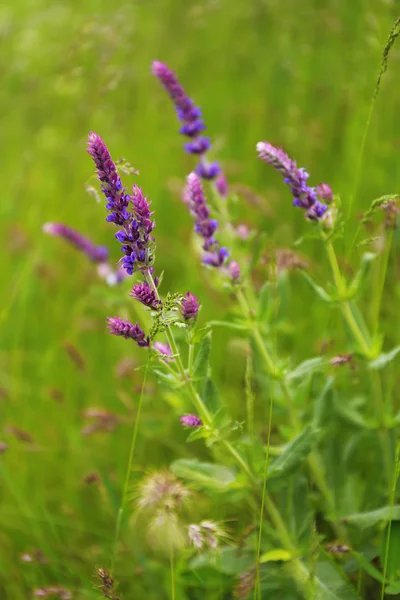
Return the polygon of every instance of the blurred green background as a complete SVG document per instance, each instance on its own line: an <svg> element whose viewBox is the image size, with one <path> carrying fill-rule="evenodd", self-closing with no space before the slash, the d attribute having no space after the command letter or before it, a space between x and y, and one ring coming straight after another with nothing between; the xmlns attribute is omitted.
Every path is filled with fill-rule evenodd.
<svg viewBox="0 0 400 600"><path fill-rule="evenodd" d="M45 236L40 229L45 221L62 221L110 248L115 262L120 256L112 227L105 223L105 210L85 190L85 183L94 184L92 163L84 148L90 129L102 135L115 159L124 156L141 172L137 181L153 201L157 221L158 269L165 271L163 290L196 292L203 303L202 317L221 317L230 302L223 293L213 291L207 275L189 251L192 224L179 198L184 178L194 165L191 157L184 154L173 105L149 70L154 57L174 68L190 96L203 110L216 157L223 162L231 184L246 185L262 198L256 206L242 195L235 207L236 219L267 232L267 248L290 246L308 227L300 211L292 209L289 194L276 174L256 158L255 143L263 138L282 146L311 173L313 185L326 180L347 203L385 40L398 12L399 4L390 0L217 0L186 2L175 0L49 2L41 0L18 0L0 7L1 70L0 119L1 170L0 230L3 252L0 268L1 302L0 313L0 439L10 447L0 458L0 598L6 600L26 599L34 588L56 582L78 591L77 598L99 597L92 584L94 566L108 566L116 509L126 465L131 428L142 374L132 370L131 358L139 365L144 356L129 344L105 334L105 316L129 312L133 320L138 307L128 300L129 284L106 291L84 258L60 240ZM353 215L355 219L376 197L399 190L400 110L399 92L400 46L395 45L375 108ZM194 451L184 446L172 395L169 408L149 381L135 467L138 473ZM335 320L297 279L286 307L294 325L286 346L305 358L312 356ZM153 564L140 541L126 531L119 575L127 597L162 598L163 574ZM215 371L239 417L242 409L234 385L242 380L244 365L240 342L228 341L226 332L214 336ZM85 436L83 410L96 406L120 416L116 430ZM384 308L388 348L398 337L396 263L391 261L392 299ZM299 249L309 255L316 278L323 275L319 246L310 241ZM49 564L22 562L19 555L40 548ZM90 486L83 480L90 472L100 473L101 483ZM231 361L239 366L233 377ZM123 365L128 376L120 377Z"/></svg>

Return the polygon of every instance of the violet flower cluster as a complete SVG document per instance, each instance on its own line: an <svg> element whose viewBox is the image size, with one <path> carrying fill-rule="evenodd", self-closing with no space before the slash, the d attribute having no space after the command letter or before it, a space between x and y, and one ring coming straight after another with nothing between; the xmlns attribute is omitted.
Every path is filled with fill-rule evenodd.
<svg viewBox="0 0 400 600"><path fill-rule="evenodd" d="M150 204L138 186L134 185L132 189L132 195L126 194L127 190L123 186L115 165L107 148L100 136L91 131L88 142L89 146L88 151L95 163L99 180L107 202L106 207L110 214L106 217L108 222L112 222L122 228L114 235L122 245L122 251L124 255L122 262L124 268L129 275L136 271L147 269L151 266L154 258L153 253L153 240L151 233L155 226L150 209Z"/></svg>
<svg viewBox="0 0 400 600"><path fill-rule="evenodd" d="M203 263L220 268L225 262L229 256L229 251L224 247L220 247L214 236L214 234L218 226L218 221L210 217L210 211L207 205L205 194L199 176L195 173L191 173L187 178L185 193L185 199L195 220L195 230L203 239L203 248L205 252L203 259Z"/></svg>
<svg viewBox="0 0 400 600"><path fill-rule="evenodd" d="M166 65L158 61L153 61L152 68L152 72L159 80L168 93L174 103L179 120L183 123L180 133L190 138L190 141L185 144L185 148L186 152L200 156L200 161L196 169L196 173L201 177L205 179L213 179L220 175L217 181L223 192L226 190L226 181L217 162L208 163L205 157L206 152L211 148L210 138L201 135L206 128L201 112L200 108L196 107L192 99L188 97L184 89L180 84L174 72L169 69Z"/></svg>
<svg viewBox="0 0 400 600"><path fill-rule="evenodd" d="M332 194L328 184L321 184L317 189L313 187L308 186L307 182L309 175L304 168L298 168L296 162L293 160L280 148L275 147L267 142L258 142L257 149L260 159L272 166L282 174L284 178L284 182L288 185L294 198L293 205L302 208L307 211L305 216L312 220L317 220L321 219L328 209L327 205L321 202L318 196L318 189L320 190L320 197L327 200L332 199Z"/></svg>
<svg viewBox="0 0 400 600"><path fill-rule="evenodd" d="M107 262L109 255L108 249L104 246L97 246L87 238L77 231L66 225L61 223L47 223L43 225L43 231L50 235L63 238L76 248L85 254L89 260L95 263L102 263Z"/></svg>
<svg viewBox="0 0 400 600"><path fill-rule="evenodd" d="M202 426L203 424L202 420L196 415L192 414L187 414L180 417L180 422L181 422L183 426L187 427L196 428Z"/></svg>

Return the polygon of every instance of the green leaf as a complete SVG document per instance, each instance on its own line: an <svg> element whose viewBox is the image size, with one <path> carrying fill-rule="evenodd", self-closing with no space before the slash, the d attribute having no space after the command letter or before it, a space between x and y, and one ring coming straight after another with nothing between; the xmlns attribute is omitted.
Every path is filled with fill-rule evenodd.
<svg viewBox="0 0 400 600"><path fill-rule="evenodd" d="M228 329L236 330L241 331L246 331L250 328L247 325L238 323L231 321L217 320L213 320L207 324L211 327L215 326L224 327Z"/></svg>
<svg viewBox="0 0 400 600"><path fill-rule="evenodd" d="M257 319L260 323L267 319L268 312L270 308L271 304L271 291L272 293L271 283L268 281L266 281L261 289L259 293L259 297L257 315Z"/></svg>
<svg viewBox="0 0 400 600"><path fill-rule="evenodd" d="M400 346L398 346L389 352L380 354L377 358L369 363L369 367L372 369L377 370L384 368L388 363L395 359L397 355L400 351Z"/></svg>
<svg viewBox="0 0 400 600"><path fill-rule="evenodd" d="M400 505L396 505L394 506L385 506L375 510L361 513L354 513L343 518L343 521L347 524L352 525L362 530L375 526L383 522L388 522L391 518L393 522L400 520Z"/></svg>
<svg viewBox="0 0 400 600"><path fill-rule="evenodd" d="M202 380L206 376L208 372L210 355L211 349L211 338L212 340L211 332L208 332L203 338L201 342L200 347L196 356L193 375L195 380Z"/></svg>
<svg viewBox="0 0 400 600"><path fill-rule="evenodd" d="M316 443L318 436L318 430L315 430L308 426L293 440L285 446L281 455L272 462L268 470L268 478L274 480L287 480L287 477L299 468Z"/></svg>
<svg viewBox="0 0 400 600"><path fill-rule="evenodd" d="M207 491L221 491L225 492L228 486L235 483L236 479L235 473L227 467L217 464L201 462L196 460L182 459L173 462L170 469L179 477L188 481L197 489Z"/></svg>
<svg viewBox="0 0 400 600"><path fill-rule="evenodd" d="M336 565L329 562L322 561L317 563L316 568L316 581L317 594L314 600L359 600L359 596L356 592L344 578L338 567Z"/></svg>
<svg viewBox="0 0 400 600"><path fill-rule="evenodd" d="M290 381L290 380L298 378L302 378L314 372L322 369L327 363L326 359L321 357L315 357L307 360L298 365L295 369L286 374L286 380Z"/></svg>
<svg viewBox="0 0 400 600"><path fill-rule="evenodd" d="M234 547L226 547L219 550L217 557L215 551L204 552L193 559L190 563L190 567L194 570L208 566L211 566L219 572L228 575L238 575L250 569L254 564L254 557L250 554L238 552L238 548Z"/></svg>
<svg viewBox="0 0 400 600"><path fill-rule="evenodd" d="M357 562L368 574L381 583L384 583L384 578L382 573L368 561L368 560L361 552L352 551L351 555Z"/></svg>
<svg viewBox="0 0 400 600"><path fill-rule="evenodd" d="M292 560L294 554L284 549L275 549L262 554L260 558L260 563L273 562L281 561L286 562Z"/></svg>
<svg viewBox="0 0 400 600"><path fill-rule="evenodd" d="M301 275L321 299L328 303L332 303L333 302L333 298L327 293L325 289L315 283L313 279L303 270L301 270L300 273Z"/></svg>
<svg viewBox="0 0 400 600"><path fill-rule="evenodd" d="M385 594L391 595L395 595L400 594L400 581L396 581L388 585L385 589Z"/></svg>
<svg viewBox="0 0 400 600"><path fill-rule="evenodd" d="M335 412L345 421L357 427L360 427L364 429L372 429L376 427L376 424L372 421L366 419L358 409L365 404L365 399L361 397L357 397L349 401L343 398L339 399L338 396L334 396L334 402Z"/></svg>
<svg viewBox="0 0 400 600"><path fill-rule="evenodd" d="M387 526L382 539L381 552L381 564L386 566L386 575L389 580L394 580L400 578L400 564L399 560L400 554L400 522L392 520L390 530L389 544L388 542L389 528L389 523Z"/></svg>
<svg viewBox="0 0 400 600"><path fill-rule="evenodd" d="M369 272L372 261L376 258L376 254L368 252L363 254L359 268L353 279L353 280L348 289L349 296L355 295L359 290L362 284L365 280Z"/></svg>
<svg viewBox="0 0 400 600"><path fill-rule="evenodd" d="M202 397L207 407L210 411L213 414L217 412L221 406L220 394L214 382L210 377L206 377L204 383L202 394Z"/></svg>
<svg viewBox="0 0 400 600"><path fill-rule="evenodd" d="M314 411L312 424L314 429L316 429L324 424L332 413L332 407L334 399L334 392L332 388L332 385L334 381L334 377L329 377L326 382L326 383L321 392L318 396L314 402Z"/></svg>

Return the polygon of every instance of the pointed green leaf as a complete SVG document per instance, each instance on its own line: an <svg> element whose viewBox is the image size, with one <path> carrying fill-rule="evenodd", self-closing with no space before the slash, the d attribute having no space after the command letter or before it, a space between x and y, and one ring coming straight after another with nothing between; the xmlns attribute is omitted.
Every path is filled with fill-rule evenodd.
<svg viewBox="0 0 400 600"><path fill-rule="evenodd" d="M214 414L218 411L221 406L221 401L219 392L214 382L210 377L206 377L204 384L202 393L202 397L207 407L212 414Z"/></svg>
<svg viewBox="0 0 400 600"><path fill-rule="evenodd" d="M282 454L272 462L268 470L268 478L273 480L286 481L287 477L299 468L317 442L318 432L310 427L306 427L297 437L284 447Z"/></svg>
<svg viewBox="0 0 400 600"><path fill-rule="evenodd" d="M260 322L264 322L267 318L268 312L271 305L271 294L272 290L270 281L266 281L262 287L259 293L259 297L257 315L257 320Z"/></svg>
<svg viewBox="0 0 400 600"><path fill-rule="evenodd" d="M289 381L298 378L302 378L321 369L326 366L327 362L325 358L319 357L315 357L307 360L298 365L295 369L286 374L286 379Z"/></svg>
<svg viewBox="0 0 400 600"><path fill-rule="evenodd" d="M202 380L206 376L208 372L210 355L211 349L211 332L208 332L203 338L200 345L196 358L194 366L194 370L193 375L195 380Z"/></svg>
<svg viewBox="0 0 400 600"><path fill-rule="evenodd" d="M325 289L315 283L313 279L303 270L300 271L301 276L305 279L310 286L316 293L321 299L328 303L332 303L333 301L332 297L327 293Z"/></svg>
<svg viewBox="0 0 400 600"><path fill-rule="evenodd" d="M386 365L396 358L397 355L400 351L400 345L389 352L380 354L377 358L369 363L369 367L372 369L377 370L384 368Z"/></svg>
<svg viewBox="0 0 400 600"><path fill-rule="evenodd" d="M227 486L234 483L236 479L236 475L233 471L226 467L218 464L201 462L196 460L180 459L173 462L170 469L179 477L191 483L197 489L207 491L226 491Z"/></svg>
<svg viewBox="0 0 400 600"><path fill-rule="evenodd" d="M348 291L350 296L355 295L359 290L362 284L365 280L369 272L372 261L376 258L376 254L368 252L363 254L361 261L360 266L349 287Z"/></svg>
<svg viewBox="0 0 400 600"><path fill-rule="evenodd" d="M344 517L343 521L348 524L352 525L362 530L378 525L382 522L386 522L392 519L392 521L400 521L400 505L390 506L388 505L372 511L357 513Z"/></svg>

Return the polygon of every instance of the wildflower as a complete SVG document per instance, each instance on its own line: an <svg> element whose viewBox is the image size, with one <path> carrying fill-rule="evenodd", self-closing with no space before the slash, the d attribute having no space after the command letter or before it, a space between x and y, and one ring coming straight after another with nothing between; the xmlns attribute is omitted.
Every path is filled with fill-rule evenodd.
<svg viewBox="0 0 400 600"><path fill-rule="evenodd" d="M8 449L8 444L6 442L0 441L0 454L1 454L5 453Z"/></svg>
<svg viewBox="0 0 400 600"><path fill-rule="evenodd" d="M208 520L204 520L198 524L192 524L188 526L188 536L191 543L198 549L207 548L214 550L217 548L220 541L225 539L228 537L225 531L220 526L218 523Z"/></svg>
<svg viewBox="0 0 400 600"><path fill-rule="evenodd" d="M111 267L109 263L100 263L97 267L97 272L100 278L106 281L109 286L114 286L119 284L127 277L127 273L123 267L120 267L116 270Z"/></svg>
<svg viewBox="0 0 400 600"><path fill-rule="evenodd" d="M106 411L100 408L90 408L83 412L83 417L91 421L81 429L81 434L87 436L100 431L110 432L114 430L120 422L121 420L117 414Z"/></svg>
<svg viewBox="0 0 400 600"><path fill-rule="evenodd" d="M206 253L203 259L203 263L218 267L222 266L229 255L229 251L219 245L214 236L214 234L218 226L218 221L210 218L210 212L206 200L200 178L195 173L191 173L187 178L187 183L185 192L185 196L190 210L195 219L195 230L203 239L203 248Z"/></svg>
<svg viewBox="0 0 400 600"><path fill-rule="evenodd" d="M183 317L186 321L191 319L195 319L197 315L200 306L197 298L193 293L187 292L182 301L181 306L181 312Z"/></svg>
<svg viewBox="0 0 400 600"><path fill-rule="evenodd" d="M140 509L150 509L154 510L167 509L168 511L179 510L190 495L189 491L171 472L165 471L148 475L140 484L138 492L138 505Z"/></svg>
<svg viewBox="0 0 400 600"><path fill-rule="evenodd" d="M322 183L317 186L316 190L319 197L327 202L331 202L333 198L333 193L331 187L326 183Z"/></svg>
<svg viewBox="0 0 400 600"><path fill-rule="evenodd" d="M172 356L173 355L171 347L167 344L166 344L159 342L154 342L153 345L153 349L157 351L162 357L165 360L169 361L174 360Z"/></svg>
<svg viewBox="0 0 400 600"><path fill-rule="evenodd" d="M75 230L61 223L47 223L43 225L43 231L47 234L60 237L64 239L81 251L94 263L105 263L108 259L109 253L107 248L103 246L96 246L87 238Z"/></svg>
<svg viewBox="0 0 400 600"><path fill-rule="evenodd" d="M226 198L228 194L228 185L227 180L223 172L220 172L215 182L216 191L217 190L221 197Z"/></svg>
<svg viewBox="0 0 400 600"><path fill-rule="evenodd" d="M180 422L186 427L196 428L202 426L203 424L202 420L196 415L192 414L188 414L181 417L180 418Z"/></svg>
<svg viewBox="0 0 400 600"><path fill-rule="evenodd" d="M351 354L340 354L330 359L330 364L335 367L342 366L346 364L353 363L354 359L353 355Z"/></svg>
<svg viewBox="0 0 400 600"><path fill-rule="evenodd" d="M250 569L239 576L239 582L235 586L234 590L233 597L238 600L244 600L248 599L255 586L256 574L254 569Z"/></svg>
<svg viewBox="0 0 400 600"><path fill-rule="evenodd" d="M142 283L134 285L131 291L131 296L149 308L156 310L160 307L161 303L159 299L157 299L155 291L151 287L146 281Z"/></svg>
<svg viewBox="0 0 400 600"><path fill-rule="evenodd" d="M303 168L297 168L296 162L289 158L287 154L280 148L276 148L267 142L259 142L257 145L257 150L259 154L259 158L276 169L283 175L285 183L289 185L294 199L292 205L305 209L307 218L314 220L318 220L322 217L329 208L318 199L316 188L308 187L307 182L309 175Z"/></svg>
<svg viewBox="0 0 400 600"><path fill-rule="evenodd" d="M59 586L49 586L51 587L36 589L33 594L34 598L45 598L52 597L52 598L56 597L62 600L68 600L72 599L72 593L68 590Z"/></svg>
<svg viewBox="0 0 400 600"><path fill-rule="evenodd" d="M144 332L143 332L138 324L134 325L127 320L125 321L118 317L109 317L107 320L110 333L117 336L121 336L127 339L131 339L136 342L139 347L148 347L150 343L149 337L146 337Z"/></svg>
<svg viewBox="0 0 400 600"><path fill-rule="evenodd" d="M108 570L101 568L97 568L97 575L101 582L100 589L104 597L110 600L120 600L116 595L115 583L113 578Z"/></svg>
<svg viewBox="0 0 400 600"><path fill-rule="evenodd" d="M209 138L202 135L202 133L206 128L201 112L200 108L195 106L193 100L189 98L173 72L164 64L158 61L153 61L152 68L152 72L159 80L168 93L174 104L177 112L178 118L183 124L179 132L192 140L184 145L186 152L200 156L200 161L196 169L197 174L204 179L213 179L219 175L221 170L217 162L208 163L205 158L205 153L210 149L211 145Z"/></svg>
<svg viewBox="0 0 400 600"><path fill-rule="evenodd" d="M238 282L240 279L241 272L240 270L240 266L237 262L237 261L232 260L227 267L227 270L230 275L233 282Z"/></svg>
<svg viewBox="0 0 400 600"><path fill-rule="evenodd" d="M109 222L113 222L116 226L123 227L115 235L116 239L122 244L122 251L124 255L122 262L124 268L129 275L138 270L142 270L149 267L154 259L153 244L154 240L150 234L155 226L150 209L150 203L137 185L133 186L131 195L127 194L127 190L123 186L115 165L107 148L100 136L92 132L89 135L89 147L88 151L94 160L97 170L97 174L107 201L106 207L110 214L105 218Z"/></svg>

